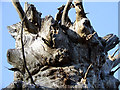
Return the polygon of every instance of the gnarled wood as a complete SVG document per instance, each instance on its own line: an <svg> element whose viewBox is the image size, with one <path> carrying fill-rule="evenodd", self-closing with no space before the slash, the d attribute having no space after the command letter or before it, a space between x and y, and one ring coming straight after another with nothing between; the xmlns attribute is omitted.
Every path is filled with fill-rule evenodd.
<svg viewBox="0 0 120 90"><path fill-rule="evenodd" d="M69 11L73 0L68 0L68 1L64 8L62 16L62 20L61 25L66 25L67 20L68 18L67 19L68 15L68 11Z"/></svg>
<svg viewBox="0 0 120 90"><path fill-rule="evenodd" d="M76 0L74 4L76 11L76 19L75 23L70 23L72 24L68 26L66 23L68 23L67 18L68 20L68 12L71 6L72 2L67 2L66 6L63 5L63 6L58 9L59 11L55 19L51 16L49 15L43 18L41 18L41 13L38 13L34 5L29 4L25 4L27 8L25 10L30 6L29 12L26 16L29 22L35 25L38 30L38 34L32 34L29 32L23 34L23 42L25 51L25 55L27 66L33 78L34 82L38 85L40 85L39 89L62 88L82 88L80 89L87 88L99 89L98 88L104 89L102 88L109 89L114 88L118 90L118 87L120 83L120 81L113 76L113 74L111 74L111 70L120 63L120 57L118 56L114 56L114 54L111 60L109 56L108 55L108 51L115 47L119 42L119 38L116 35L110 34L104 37L103 38L97 35L97 31L95 31L90 23L90 20L87 18L82 5L82 1L80 0ZM21 40L20 36L21 28L21 23L17 23L8 27L10 34L14 37L16 41L16 45L15 49L12 49L8 50L7 55L8 63L12 65L15 69L22 71L24 70L23 64L23 59L21 49ZM23 77L21 73L15 70L14 75L14 79L15 81L7 88L12 87L14 87L15 82L19 86L24 86L27 88L32 88L30 87L36 88L35 85L30 85L30 78L27 72L25 70L25 77ZM61 21L61 17L62 15L62 19ZM67 0L70 1L72 0Z"/></svg>
<svg viewBox="0 0 120 90"><path fill-rule="evenodd" d="M27 31L29 31L31 33L36 34L37 32L37 30L34 24L30 23L26 16L26 15L21 6L19 2L19 0L11 0L18 13L18 14L22 22L24 18L24 25L27 29Z"/></svg>

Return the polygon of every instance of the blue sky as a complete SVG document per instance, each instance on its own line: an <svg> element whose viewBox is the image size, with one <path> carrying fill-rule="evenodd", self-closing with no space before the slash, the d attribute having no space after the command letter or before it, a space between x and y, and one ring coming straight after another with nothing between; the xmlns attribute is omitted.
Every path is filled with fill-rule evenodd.
<svg viewBox="0 0 120 90"><path fill-rule="evenodd" d="M13 72L7 70L5 67L13 67L7 63L7 61L6 54L8 49L12 49L15 48L15 41L8 32L7 26L14 24L20 21L19 17L16 11L11 2L0 2L0 10L1 14L0 19L1 20L0 25L0 57L0 61L2 64L2 68L0 65L0 78L0 89L1 87L3 88L10 84L13 80ZM100 37L101 35L101 37L111 33L118 35L118 3L116 2L85 2L84 5L85 11L90 13L87 15L90 20L92 25L97 32ZM36 7L38 11L42 12L42 17L45 17L47 15L52 15L54 17L57 12L57 7L62 6L60 5L67 3L65 2L36 2L38 3L32 2ZM70 11L69 15L72 21L74 22L75 20L75 11L74 9ZM114 49L108 53L112 54L114 50ZM22 7L24 7L24 3L22 1ZM118 75L116 74L115 76L117 77ZM2 83L2 87L1 85Z"/></svg>

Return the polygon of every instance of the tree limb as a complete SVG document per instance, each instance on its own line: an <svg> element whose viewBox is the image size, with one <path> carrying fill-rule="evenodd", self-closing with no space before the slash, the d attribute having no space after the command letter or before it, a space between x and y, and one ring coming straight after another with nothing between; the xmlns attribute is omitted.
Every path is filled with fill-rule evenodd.
<svg viewBox="0 0 120 90"><path fill-rule="evenodd" d="M68 0L68 1L63 11L62 18L62 20L61 25L65 25L66 19L68 18L66 18L68 14L69 9L70 11L70 7L71 5L73 0Z"/></svg>
<svg viewBox="0 0 120 90"><path fill-rule="evenodd" d="M21 20L22 21L23 21L23 17L24 19L24 24L27 29L30 33L36 34L37 32L37 30L34 24L30 23L26 16L26 15L21 6L19 2L19 0L11 0L13 4L13 5L16 9L18 13ZM25 19L24 17L25 16Z"/></svg>

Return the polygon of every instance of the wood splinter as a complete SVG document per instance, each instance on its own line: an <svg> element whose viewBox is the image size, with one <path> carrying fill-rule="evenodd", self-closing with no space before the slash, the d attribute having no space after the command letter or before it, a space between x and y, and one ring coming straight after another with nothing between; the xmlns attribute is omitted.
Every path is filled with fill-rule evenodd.
<svg viewBox="0 0 120 90"><path fill-rule="evenodd" d="M114 75L116 71L117 72L120 68L120 65L115 71L111 71L110 74L110 75Z"/></svg>
<svg viewBox="0 0 120 90"><path fill-rule="evenodd" d="M118 48L113 54L111 57L115 57L114 56L117 52L118 51L120 50Z"/></svg>
<svg viewBox="0 0 120 90"><path fill-rule="evenodd" d="M92 34L87 35L86 40L89 40L97 33L95 32Z"/></svg>
<svg viewBox="0 0 120 90"><path fill-rule="evenodd" d="M92 64L90 64L85 74L84 78L81 79L81 82L84 84L86 84L87 79L86 78L90 68L91 68Z"/></svg>
<svg viewBox="0 0 120 90"><path fill-rule="evenodd" d="M119 49L118 49L116 50L115 51L112 56L110 55L108 55L108 57L111 61L115 61L115 57L114 57L118 50L119 52Z"/></svg>

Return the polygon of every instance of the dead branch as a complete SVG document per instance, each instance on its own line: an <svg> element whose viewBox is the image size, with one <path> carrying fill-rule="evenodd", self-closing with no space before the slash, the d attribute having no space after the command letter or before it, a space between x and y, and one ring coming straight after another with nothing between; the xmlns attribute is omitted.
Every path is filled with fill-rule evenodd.
<svg viewBox="0 0 120 90"><path fill-rule="evenodd" d="M108 67L110 67L108 69L110 70L106 70L109 72L110 71L120 63L120 52L119 54L112 58L112 60L108 57L109 58L104 65L103 68Z"/></svg>
<svg viewBox="0 0 120 90"><path fill-rule="evenodd" d="M110 72L110 75L114 75L116 71L118 71L120 69L120 65L115 71Z"/></svg>
<svg viewBox="0 0 120 90"><path fill-rule="evenodd" d="M21 6L19 2L19 0L11 0L13 4L13 5L16 9L18 13L21 20L22 21L23 21L23 17L24 19L24 25L27 29L27 31L29 31L31 33L36 34L37 32L37 30L34 24L30 23L26 16L26 15ZM24 17L25 16L25 19Z"/></svg>
<svg viewBox="0 0 120 90"><path fill-rule="evenodd" d="M119 63L120 65L120 51L119 54L114 57L115 59L113 62L113 67L112 68L116 67Z"/></svg>
<svg viewBox="0 0 120 90"><path fill-rule="evenodd" d="M62 18L62 20L61 25L65 25L65 23L67 20L66 19L68 18L66 18L68 15L68 11L70 10L70 6L71 6L73 0L68 0L68 1L63 11Z"/></svg>
<svg viewBox="0 0 120 90"><path fill-rule="evenodd" d="M113 53L112 57L111 55L108 55L109 60L114 61L115 61L115 59L114 55L116 54L119 49L118 49Z"/></svg>
<svg viewBox="0 0 120 90"><path fill-rule="evenodd" d="M120 63L120 52L119 54L112 58L110 57L112 56L108 56L108 58L104 65L103 65L102 69L106 69L106 72L104 73L109 72Z"/></svg>
<svg viewBox="0 0 120 90"><path fill-rule="evenodd" d="M60 6L59 8L56 8L60 11L56 14L55 19L57 22L61 21L62 14L64 9L65 5Z"/></svg>
<svg viewBox="0 0 120 90"><path fill-rule="evenodd" d="M119 43L119 39L116 35L110 34L102 38L106 41L105 52L107 52L112 49Z"/></svg>
<svg viewBox="0 0 120 90"><path fill-rule="evenodd" d="M52 88L82 88L94 88L96 89L100 87L105 88L117 88L118 86L119 81L112 75L110 75L110 73L113 67L114 67L120 63L120 57L118 56L119 57L114 56L117 51L117 49L111 57L115 59L113 61L106 57L108 56L107 52L113 45L117 45L116 42L119 41L115 35L109 35L104 38L99 37L96 32L91 25L89 19L87 19L86 14L84 11L82 4L82 0L76 0L75 6L77 17L77 19L74 24L73 24L68 21L69 17L65 17L66 14L68 14L69 8L67 9L67 7L70 7L73 5L69 6L70 2L67 3L66 7L65 6L58 8L59 12L57 14L56 20L51 16L49 15L43 18L40 17L40 14L32 4L26 4L25 13L22 18L22 24L21 22L11 26L9 28L12 36L15 37L16 43L15 41L16 45L15 49L11 50L10 48L7 53L7 57L9 64L13 65L14 68L13 68L9 70L15 71L14 76L14 80L16 81L20 80L21 81L26 84L24 85L23 83L21 87L26 85L27 82L28 85L32 85L32 87L39 85L43 86L43 89ZM30 32L24 33L23 30L25 30L26 29L25 24L26 21L25 18L39 30L37 35L31 34ZM23 77L19 71L24 71L24 75ZM60 25L62 21L64 25ZM22 25L22 31L21 29L21 23ZM77 30L81 32L79 34ZM113 72L115 72L119 69L117 69ZM63 68L61 69L59 71L59 68ZM21 43L22 45L22 50L21 47ZM103 50L106 49L106 51ZM30 5L30 10L29 8ZM64 11L64 15L63 12Z"/></svg>

